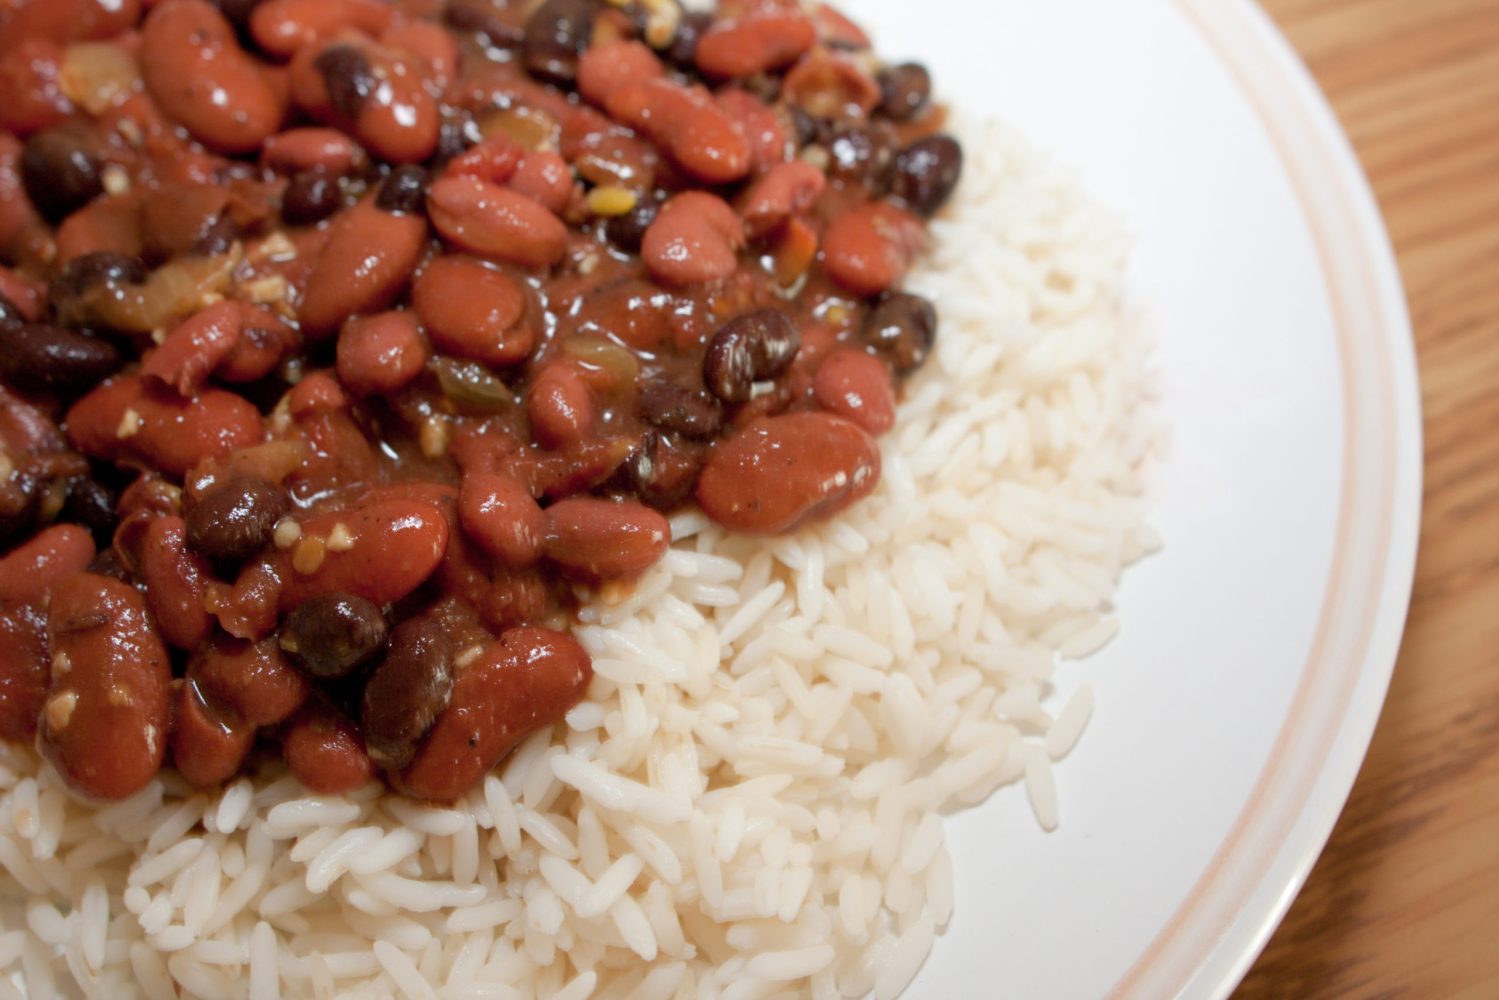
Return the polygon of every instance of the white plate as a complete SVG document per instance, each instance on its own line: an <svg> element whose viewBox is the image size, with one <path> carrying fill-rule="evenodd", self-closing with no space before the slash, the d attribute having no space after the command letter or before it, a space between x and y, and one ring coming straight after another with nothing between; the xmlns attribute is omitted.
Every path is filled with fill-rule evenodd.
<svg viewBox="0 0 1499 1000"><path fill-rule="evenodd" d="M1175 443L1159 484L1164 552L1127 573L1120 599L1123 634L1103 654L1061 670L1062 688L1093 680L1098 709L1081 745L1059 769L1062 828L1041 834L1016 788L952 823L958 910L911 991L912 997L1222 997L1232 989L1270 935L1320 852L1354 779L1385 694L1408 602L1419 516L1421 443L1415 363L1402 290L1376 207L1344 137L1302 66L1260 12L1243 0L867 0L849 5L885 55L924 58L946 96L1007 120L1081 169L1087 187L1126 215L1138 238L1130 288L1158 335Z"/></svg>

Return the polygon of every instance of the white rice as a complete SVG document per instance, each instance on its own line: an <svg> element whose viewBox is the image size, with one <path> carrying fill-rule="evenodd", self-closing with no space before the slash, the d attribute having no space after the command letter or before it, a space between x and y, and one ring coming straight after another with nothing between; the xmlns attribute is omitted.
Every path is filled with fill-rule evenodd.
<svg viewBox="0 0 1499 1000"><path fill-rule="evenodd" d="M1142 521L1144 468L1156 438L1148 403L1147 346L1121 314L1122 232L1069 179L1000 127L966 128L967 174L951 211L934 224L936 248L910 283L941 309L940 350L908 388L896 429L884 440L885 474L877 494L835 520L771 542L727 535L693 510L673 517L674 549L627 597L586 607L577 632L598 666L588 698L551 732L536 736L454 807L434 810L367 789L348 797L310 796L278 769L202 794L167 771L131 800L100 808L78 804L29 749L0 746L0 995L79 996L213 997L627 998L897 995L913 980L952 913L954 873L939 814L1019 781L1044 829L1062 818L1052 766L1072 749L1094 709L1089 687L1054 706L1051 680L1059 656L1085 656L1114 637L1111 594L1122 568L1160 544Z"/></svg>

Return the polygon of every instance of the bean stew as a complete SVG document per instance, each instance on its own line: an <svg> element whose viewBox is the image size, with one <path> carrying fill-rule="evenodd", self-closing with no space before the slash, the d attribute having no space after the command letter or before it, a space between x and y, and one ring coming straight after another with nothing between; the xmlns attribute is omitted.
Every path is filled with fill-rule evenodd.
<svg viewBox="0 0 1499 1000"><path fill-rule="evenodd" d="M79 794L109 801L138 791L169 760L189 783L217 784L277 750L309 789L336 794L381 776L404 795L442 801L464 793L529 733L558 721L589 685L591 661L566 629L591 587L624 587L662 558L671 540L667 514L693 502L726 530L768 534L834 515L873 490L881 470L875 437L892 427L901 379L925 363L938 329L933 304L898 288L963 167L924 66L880 63L860 29L826 5L780 0L724 0L713 14L685 12L672 0L18 0L0 5L0 722L0 739L33 741Z"/></svg>

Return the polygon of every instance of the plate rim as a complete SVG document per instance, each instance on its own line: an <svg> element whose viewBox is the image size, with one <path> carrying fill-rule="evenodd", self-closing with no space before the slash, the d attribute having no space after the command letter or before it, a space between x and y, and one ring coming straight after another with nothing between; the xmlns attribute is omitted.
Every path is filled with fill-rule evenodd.
<svg viewBox="0 0 1499 1000"><path fill-rule="evenodd" d="M1414 579L1423 479L1422 419L1414 337L1403 285L1389 235L1366 175L1335 113L1298 54L1265 12L1249 0L1168 0L1247 100L1274 148L1315 242L1336 330L1344 401L1344 460L1337 536L1316 638L1271 752L1230 832L1162 929L1109 992L1110 998L1227 997L1252 966L1310 874L1350 794L1383 707L1403 633ZM1293 758L1304 773L1291 777L1285 772ZM1315 767L1304 767L1307 751L1317 754Z"/></svg>

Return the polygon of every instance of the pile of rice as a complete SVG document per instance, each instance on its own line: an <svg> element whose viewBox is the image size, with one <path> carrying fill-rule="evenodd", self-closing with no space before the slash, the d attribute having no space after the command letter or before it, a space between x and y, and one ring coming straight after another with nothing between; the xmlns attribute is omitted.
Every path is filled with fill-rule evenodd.
<svg viewBox="0 0 1499 1000"><path fill-rule="evenodd" d="M195 997L698 998L897 996L914 977L953 912L953 869L940 814L1021 783L1043 828L1058 822L1052 763L1068 753L1092 710L1087 686L1058 711L1049 698L1056 661L1093 652L1116 633L1110 598L1122 568L1157 545L1142 519L1142 471L1153 444L1144 344L1120 313L1124 241L1116 221L1006 130L967 127L967 175L912 286L940 305L940 350L908 390L897 427L884 441L884 478L875 496L833 521L772 541L727 536L695 511L674 518L672 552L629 593L589 606L578 629L598 672L588 697L552 732L539 733L453 808L425 808L372 787L346 798L312 797L280 769L203 794L166 771L132 799L100 808L77 803L28 749L0 746L0 997L98 996Z"/></svg>

